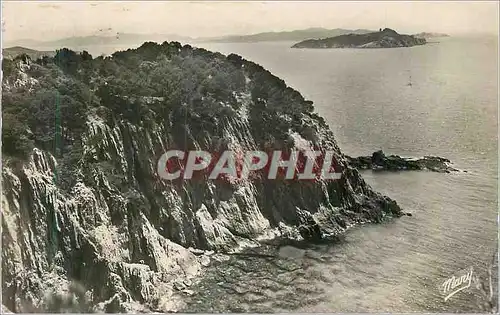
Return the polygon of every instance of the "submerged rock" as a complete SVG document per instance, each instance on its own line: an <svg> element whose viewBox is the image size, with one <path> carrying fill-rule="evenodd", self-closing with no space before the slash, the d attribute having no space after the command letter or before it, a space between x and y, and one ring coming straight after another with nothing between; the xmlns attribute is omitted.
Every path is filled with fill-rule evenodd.
<svg viewBox="0 0 500 315"><path fill-rule="evenodd" d="M397 155L386 156L383 151L380 150L373 153L372 156L362 156L354 158L346 156L349 165L357 169L389 170L393 171L410 170L425 170L443 173L458 172L459 170L452 167L450 160L441 157L433 156L425 156L419 159L401 157Z"/></svg>

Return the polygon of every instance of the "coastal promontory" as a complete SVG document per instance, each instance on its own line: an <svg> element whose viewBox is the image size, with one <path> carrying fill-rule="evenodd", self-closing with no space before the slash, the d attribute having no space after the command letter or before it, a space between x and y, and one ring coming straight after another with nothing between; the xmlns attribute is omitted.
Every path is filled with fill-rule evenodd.
<svg viewBox="0 0 500 315"><path fill-rule="evenodd" d="M216 264L223 253L260 245L263 239L288 242L317 243L333 242L352 226L369 222L376 223L405 214L395 201L373 190L356 169L350 166L324 119L315 113L313 103L263 67L234 54L226 55L174 42L147 42L137 48L93 58L87 51L79 53L66 48L56 50L55 55L32 59L27 54L3 60L2 113L2 305L12 312L118 312L177 312L184 296L192 294L188 287L208 272L205 268L212 262ZM334 180L293 181L264 178L236 181L212 180L205 175L195 180L175 182L161 179L158 174L159 157L168 150L220 152L226 151L245 152L252 150L290 152L315 148L331 152L341 178Z"/></svg>

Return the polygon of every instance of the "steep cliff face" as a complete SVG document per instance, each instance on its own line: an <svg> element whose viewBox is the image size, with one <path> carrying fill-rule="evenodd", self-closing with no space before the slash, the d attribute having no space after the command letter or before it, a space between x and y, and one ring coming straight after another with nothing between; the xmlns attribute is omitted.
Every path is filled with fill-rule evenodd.
<svg viewBox="0 0 500 315"><path fill-rule="evenodd" d="M373 191L353 168L349 167L325 122L313 112L311 103L261 67L234 55L226 56L166 43L157 47L169 49L169 53L158 52L166 64L172 61L172 46L176 56L203 54L203 60L220 60L244 74L244 84L232 93L230 100L207 104L207 97L202 97L198 103L181 103L163 116L152 110L150 114L157 119L139 122L128 119L115 111L103 111L102 106L88 108L84 131L79 138L81 149L74 160L46 149L34 148L25 162L4 155L2 198L2 256L3 304L12 311L48 311L63 308L79 311L131 311L135 310L176 311L179 300L172 292L176 282L189 281L199 275L207 261L217 256L201 255L188 247L219 252L257 243L259 238L282 237L319 241L343 232L351 225L362 222L378 222L387 216L399 216L402 212L395 202ZM173 182L162 181L156 174L158 157L170 148L213 150L262 150L271 147L276 149L313 147L334 150L342 175L341 179L333 181L250 180L236 183L206 180ZM164 97L151 98L143 95L137 97L143 106ZM141 61L141 67L159 66L157 61ZM229 114L211 115L212 108L228 110ZM125 102L131 95L122 95L116 102ZM38 83L32 79L30 89L36 90ZM140 50L128 52L140 58ZM290 103L275 105L285 101L285 96ZM101 96L101 105L107 106Z"/></svg>

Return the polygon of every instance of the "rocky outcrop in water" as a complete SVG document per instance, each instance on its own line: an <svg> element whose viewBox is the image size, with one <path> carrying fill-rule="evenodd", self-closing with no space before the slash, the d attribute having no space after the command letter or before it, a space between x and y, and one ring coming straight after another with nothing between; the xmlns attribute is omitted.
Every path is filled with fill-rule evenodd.
<svg viewBox="0 0 500 315"><path fill-rule="evenodd" d="M450 160L444 158L433 156L426 156L420 159L406 158L395 155L386 156L382 151L376 151L370 156L362 156L354 158L347 156L347 162L353 167L357 169L389 170L391 171L414 170L425 170L442 173L458 172L459 170L452 167Z"/></svg>
<svg viewBox="0 0 500 315"><path fill-rule="evenodd" d="M383 29L378 32L374 32L365 34L351 34L343 35L321 39L310 39L294 44L291 48L385 48L408 47L427 44L425 38L419 38L409 35L400 34L393 30L388 28Z"/></svg>
<svg viewBox="0 0 500 315"><path fill-rule="evenodd" d="M324 120L313 112L312 103L260 66L235 55L226 56L174 43L147 43L137 49L97 58L59 50L57 58L19 65L11 64L10 75L3 83L4 128L2 206L2 296L5 307L13 312L71 311L75 312L104 311L110 312L153 311L165 312L178 310L183 301L176 292L184 291L213 257L202 251L231 251L249 245L257 245L259 239L278 237L301 239L312 242L339 235L352 225L364 222L375 222L403 214L396 202L372 190L342 154ZM291 149L318 147L333 151L343 177L335 181L293 181L267 180L232 183L208 180L171 183L162 180L156 175L157 159L167 148L214 150L228 149L239 150ZM61 107L62 126L54 131L54 115ZM11 84L24 77L22 84Z"/></svg>

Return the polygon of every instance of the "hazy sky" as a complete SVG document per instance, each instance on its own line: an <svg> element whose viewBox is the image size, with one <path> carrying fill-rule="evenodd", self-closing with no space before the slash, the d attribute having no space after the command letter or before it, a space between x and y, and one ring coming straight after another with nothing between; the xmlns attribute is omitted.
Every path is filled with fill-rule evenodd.
<svg viewBox="0 0 500 315"><path fill-rule="evenodd" d="M498 1L465 1L405 2L397 1L375 2L303 1L287 2L283 1L269 2L250 1L246 2L197 2L177 1L171 2L153 1L149 2L115 1L84 2L62 1L57 2L45 1L3 1L2 8L4 41L29 38L47 40L70 36L100 35L113 35L117 32L138 33L172 33L195 37L214 36L232 34L247 34L268 31L291 30L311 27L342 28L354 29L358 28L377 29L381 27L391 27L402 33L412 33L424 31L443 32L454 34L471 33L485 33L498 34Z"/></svg>

